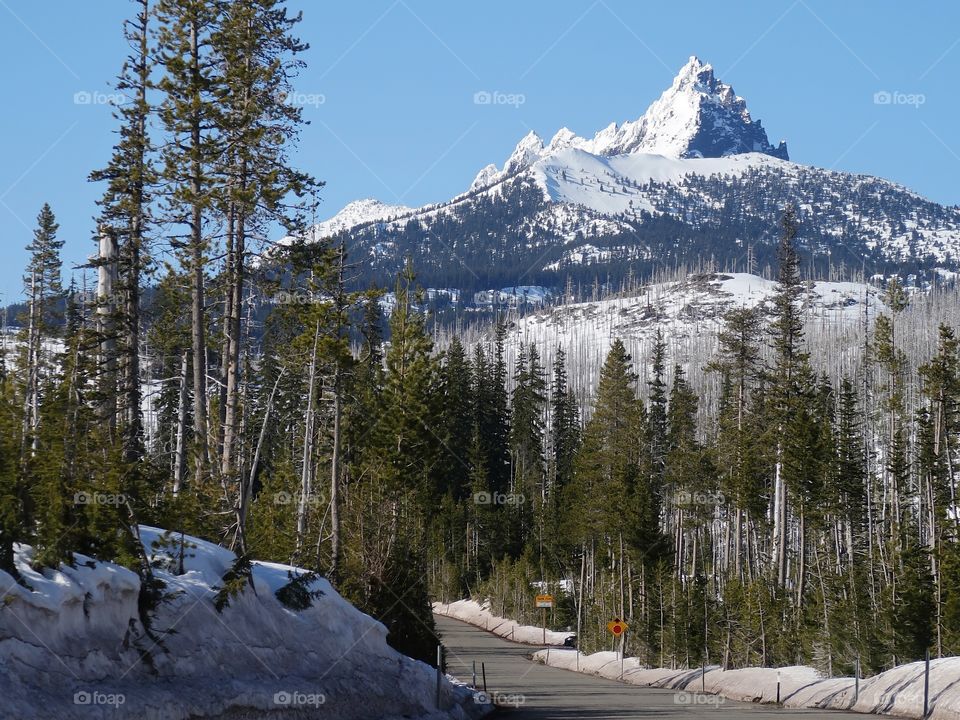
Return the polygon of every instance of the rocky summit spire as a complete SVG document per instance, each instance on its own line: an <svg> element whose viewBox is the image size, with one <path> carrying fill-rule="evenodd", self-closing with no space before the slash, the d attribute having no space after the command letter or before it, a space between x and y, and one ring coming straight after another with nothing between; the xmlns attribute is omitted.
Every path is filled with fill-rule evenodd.
<svg viewBox="0 0 960 720"><path fill-rule="evenodd" d="M619 125L613 122L590 139L578 136L566 128L561 129L547 145L532 131L520 141L502 169L490 164L479 173L471 186L471 190L480 189L528 167L540 159L568 148L575 148L600 156L612 156L630 153L648 153L674 158L714 158L753 152L762 153L785 160L789 159L786 144L772 145L760 121L752 119L744 99L736 94L731 86L716 78L713 67L692 55L675 77L671 84L639 119Z"/></svg>
<svg viewBox="0 0 960 720"><path fill-rule="evenodd" d="M647 110L639 120L626 123L611 134L609 127L584 145L584 149L599 155L613 155L634 152L643 152L681 158L696 157L719 157L749 152L759 152L787 160L788 156L785 142L776 147L771 145L760 122L752 119L743 98L736 95L731 87L716 78L712 66L692 55L675 77L671 85Z"/></svg>

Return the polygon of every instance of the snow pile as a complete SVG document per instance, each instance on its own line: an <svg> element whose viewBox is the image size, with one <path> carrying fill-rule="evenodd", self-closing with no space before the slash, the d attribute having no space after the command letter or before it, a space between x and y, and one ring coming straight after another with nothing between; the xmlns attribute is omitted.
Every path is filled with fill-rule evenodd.
<svg viewBox="0 0 960 720"><path fill-rule="evenodd" d="M567 640L576 634L568 631L562 632L547 630L544 643L544 631L542 627L522 625L514 621L497 616L490 611L488 603L481 604L471 600L460 600L452 603L443 603L437 602L433 604L433 612L438 615L454 618L485 629L501 637L515 642L534 645L563 646Z"/></svg>
<svg viewBox="0 0 960 720"><path fill-rule="evenodd" d="M0 571L3 590L0 608L0 694L4 699L4 718L135 718L139 719L307 717L343 719L376 717L457 718L479 717L490 707L474 703L470 689L445 681L441 688L442 711L435 710L436 671L393 650L386 643L386 627L348 604L322 577L301 585L315 597L311 606L299 611L282 604L274 593L305 571L279 564L254 562L251 582L218 614L213 601L236 556L219 546L186 536L183 575L174 574L181 536L169 536L157 528L142 527L142 539L153 560L164 597L151 616L150 628L145 628L139 614L140 578L128 569L76 555L76 566L38 572L30 568L34 549L20 544L16 549L16 562L27 588Z"/></svg>
<svg viewBox="0 0 960 720"><path fill-rule="evenodd" d="M570 649L535 652L533 660L551 666L612 679L621 679L629 684L672 689L686 693L706 693L733 700L768 703L776 703L778 681L781 701L786 707L847 710L912 718L922 718L924 691L924 662L910 663L860 681L859 699L855 702L854 679L849 677L823 678L813 667L799 666L779 668L750 668L725 671L715 666L707 667L702 675L699 668L681 670L643 667L636 658L621 659L619 654L607 651L586 655ZM931 660L929 691L930 718L955 720L960 714L960 687L956 684L960 673L960 657Z"/></svg>

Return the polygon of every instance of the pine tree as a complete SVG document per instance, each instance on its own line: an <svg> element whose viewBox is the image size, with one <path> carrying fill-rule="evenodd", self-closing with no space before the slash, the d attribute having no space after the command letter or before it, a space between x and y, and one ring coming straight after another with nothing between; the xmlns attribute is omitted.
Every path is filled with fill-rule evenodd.
<svg viewBox="0 0 960 720"><path fill-rule="evenodd" d="M573 477L575 460L581 441L580 417L577 402L572 390L568 385L565 354L558 345L553 367L553 375L550 392L550 442L549 483L547 491L544 526L546 553L559 559L564 552L561 548L570 546L562 531L562 498Z"/></svg>
<svg viewBox="0 0 960 720"><path fill-rule="evenodd" d="M784 475L784 444L785 432L796 411L796 403L802 371L809 358L802 348L803 324L798 304L802 291L799 270L799 260L794 244L799 229L795 209L790 205L785 211L781 222L782 232L778 252L779 270L777 291L774 296L773 321L770 328L775 363L771 371L772 399L775 424L770 430L775 433L776 454L772 516L774 521L773 535L772 570L778 586L783 588L787 582L788 532L790 517L788 498L790 493Z"/></svg>
<svg viewBox="0 0 960 720"><path fill-rule="evenodd" d="M151 220L150 209L153 188L157 179L152 157L153 148L147 131L151 109L146 96L152 85L148 28L150 17L149 0L136 0L138 7L135 18L124 23L124 37L131 48L115 87L126 96L126 102L117 108L116 113L121 123L118 141L106 168L92 172L89 180L108 183L100 203L102 231L119 240L117 303L112 299L107 308L117 315L118 353L121 359L120 403L125 462L136 462L144 454L140 365L141 315L141 284L147 259L146 238Z"/></svg>
<svg viewBox="0 0 960 720"><path fill-rule="evenodd" d="M223 22L224 5L200 0L158 0L154 10L158 20L157 45L153 50L162 74L156 86L162 94L158 112L164 130L170 138L162 153L162 177L171 221L185 227L185 234L171 243L190 279L191 339L193 414L194 472L198 481L208 477L212 469L210 449L207 386L208 360L207 343L206 271L210 252L210 239L207 227L216 198L213 173L224 152L222 101L226 94L222 60L212 51L213 38Z"/></svg>
<svg viewBox="0 0 960 720"><path fill-rule="evenodd" d="M637 440L640 418L634 386L636 377L631 368L631 359L622 342L615 339L604 364L597 390L593 413L585 425L583 443L577 456L575 475L570 491L570 499L564 504L573 511L570 520L577 529L576 536L582 538L610 532L612 525L616 526L618 514L609 512L610 508L620 506L631 491L638 474L638 456Z"/></svg>
<svg viewBox="0 0 960 720"><path fill-rule="evenodd" d="M297 56L308 48L292 34L301 16L289 16L281 0L239 0L226 5L224 15L210 37L210 52L223 62L222 132L225 150L212 172L223 179L219 211L226 217L226 295L223 322L221 424L220 474L229 482L236 473L236 445L240 424L241 320L247 274L247 242L250 231L269 221L280 222L291 236L303 236L305 224L304 212L311 207L309 202L298 202L321 186L309 175L291 167L286 150L294 142L303 123L300 106L284 101L291 90L292 77L302 65Z"/></svg>
<svg viewBox="0 0 960 720"><path fill-rule="evenodd" d="M525 502L509 505L507 509L517 513L516 535L512 540L511 545L517 557L533 529L533 523L537 521L540 550L542 555L543 513L547 493L543 442L546 398L546 384L536 347L521 348L517 356L511 407L510 437L511 466L513 473L511 489L515 496L522 496Z"/></svg>
<svg viewBox="0 0 960 720"><path fill-rule="evenodd" d="M18 449L17 444L21 429L17 420L20 414L16 407L13 380L0 362L0 570L8 573L16 579L20 577L14 562L14 544L28 540L28 531L24 514L24 493L17 464Z"/></svg>
<svg viewBox="0 0 960 720"><path fill-rule="evenodd" d="M930 552L936 595L936 646L938 655L942 655L946 647L950 653L957 647L960 634L957 612L958 602L953 582L944 582L945 571L956 578L957 538L957 521L948 522L949 510L955 503L956 493L951 448L956 446L958 429L958 403L960 399L960 344L951 328L940 325L937 355L927 364L919 368L919 375L923 383L923 393L930 405L920 410L918 420L918 462L922 485L921 498L925 511L921 511L920 524L925 533L921 540Z"/></svg>
<svg viewBox="0 0 960 720"><path fill-rule="evenodd" d="M763 469L756 417L751 411L750 394L756 384L760 371L760 317L754 309L736 308L727 314L718 337L720 347L718 356L705 369L720 373L722 390L720 402L717 437L715 442L718 466L722 474L720 489L724 499L734 507L731 545L726 551L733 557L726 557L727 570L742 580L744 571L744 534L750 532L751 518L761 518L765 510Z"/></svg>
<svg viewBox="0 0 960 720"><path fill-rule="evenodd" d="M700 534L699 526L706 520L705 512L712 516L712 504L715 496L706 485L706 478L703 465L705 458L697 438L696 416L697 410L697 398L690 388L681 366L677 365L674 371L674 379L670 394L667 421L667 444L665 488L674 501L675 557L675 572L678 578L683 577L689 560L690 576L701 574L703 570L698 554L697 541Z"/></svg>
<svg viewBox="0 0 960 720"><path fill-rule="evenodd" d="M908 441L905 426L905 383L906 357L904 351L899 347L896 332L896 319L906 306L906 298L898 281L895 277L887 288L885 303L891 312L878 316L874 328L873 351L878 364L885 374L883 408L886 412L886 453L888 458L884 480L888 489L889 505L887 528L888 538L900 551L906 547L903 532L904 516L909 477Z"/></svg>
<svg viewBox="0 0 960 720"><path fill-rule="evenodd" d="M462 502L469 494L471 466L469 460L473 440L474 416L471 387L472 381L470 364L464 346L458 337L454 337L446 351L442 374L443 398L443 418L441 426L444 432L443 445L444 457L441 478L442 484L438 491L441 495L449 493L456 502Z"/></svg>
<svg viewBox="0 0 960 720"><path fill-rule="evenodd" d="M665 379L667 346L662 331L658 328L655 336L651 359L651 378L648 384L649 395L648 406L650 454L653 472L659 484L663 482L665 467L667 447L667 387Z"/></svg>
<svg viewBox="0 0 960 720"><path fill-rule="evenodd" d="M382 390L382 416L370 432L363 451L363 487L353 491L365 499L366 507L356 509L364 515L363 535L355 539L349 556L344 587L349 597L388 627L388 641L400 651L427 662L436 650L426 582L428 517L438 500L434 493L439 455L437 448L439 369L423 316L413 308L419 294L410 265L399 276L395 290L397 303L390 319L391 342L385 357L386 370Z"/></svg>
<svg viewBox="0 0 960 720"><path fill-rule="evenodd" d="M580 436L579 415L576 399L568 385L565 354L561 347L557 347L553 368L553 376L550 394L551 402L551 431L553 482L558 493L569 482L573 469L573 458L579 443Z"/></svg>
<svg viewBox="0 0 960 720"><path fill-rule="evenodd" d="M37 225L32 242L26 248L31 255L24 279L28 310L27 325L23 339L23 350L20 366L20 375L25 380L22 392L23 406L20 458L22 466L26 462L28 450L32 454L36 449L36 433L40 424L41 378L46 361L43 351L43 340L55 334L58 328L57 306L62 297L61 264L60 252L64 241L57 238L58 225L49 204L44 204L37 218Z"/></svg>
<svg viewBox="0 0 960 720"><path fill-rule="evenodd" d="M490 478L492 489L497 492L508 492L510 476L509 451L510 421L507 388L507 368L505 358L506 325L501 322L496 325L494 350L486 387L489 395L483 406L484 418L483 435L488 438L488 447L486 463Z"/></svg>

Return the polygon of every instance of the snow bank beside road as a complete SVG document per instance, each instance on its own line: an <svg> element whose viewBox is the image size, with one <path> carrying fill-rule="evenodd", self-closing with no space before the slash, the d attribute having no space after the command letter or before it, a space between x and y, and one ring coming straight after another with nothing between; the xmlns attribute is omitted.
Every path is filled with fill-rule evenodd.
<svg viewBox="0 0 960 720"><path fill-rule="evenodd" d="M433 613L460 620L485 629L506 639L521 643L541 646L546 645L563 646L568 638L574 637L575 633L567 631L561 632L547 630L545 644L543 628L535 626L522 625L514 621L494 615L490 610L487 603L481 604L471 600L461 600L451 603L433 603Z"/></svg>
<svg viewBox="0 0 960 720"><path fill-rule="evenodd" d="M135 572L77 555L76 566L38 572L31 568L32 548L18 545L15 560L29 589L0 571L0 696L3 700L0 718L47 719L182 720L186 718L269 718L275 716L350 720L364 718L475 718L490 709L474 702L471 689L444 681L441 690L442 712L435 710L436 670L396 652L386 644L386 627L344 601L326 580L318 577L306 589L323 593L306 610L293 610L281 603L274 593L304 571L274 563L253 563L253 580L219 614L212 602L235 558L232 552L198 539L186 537L184 575L174 575L179 536L165 537L160 529L142 527L142 540L153 557L166 599L156 607L149 633L141 623L138 608L140 582Z"/></svg>
<svg viewBox="0 0 960 720"><path fill-rule="evenodd" d="M702 679L700 669L677 670L642 667L635 657L623 660L623 681L630 684L678 690L677 704L720 704L724 699L770 703L776 702L778 677L780 682L780 699L786 707L846 710L911 718L922 718L924 691L924 662L910 663L860 681L859 699L854 706L854 678L823 678L814 668L803 666L779 668L751 668L724 671L717 667L708 667ZM960 657L931 660L929 695L931 720L956 720L960 715ZM615 652L600 652L586 656L570 649L548 651L539 651L534 654L534 661L555 667L613 679L621 678L621 659ZM699 701L695 694L702 691L714 697L711 702Z"/></svg>

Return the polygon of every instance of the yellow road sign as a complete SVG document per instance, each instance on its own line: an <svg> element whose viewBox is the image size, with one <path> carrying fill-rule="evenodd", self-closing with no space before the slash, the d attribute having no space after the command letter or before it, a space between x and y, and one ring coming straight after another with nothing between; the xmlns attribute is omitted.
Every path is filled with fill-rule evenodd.
<svg viewBox="0 0 960 720"><path fill-rule="evenodd" d="M616 618L607 624L607 630L616 637L620 637L628 628L628 624Z"/></svg>
<svg viewBox="0 0 960 720"><path fill-rule="evenodd" d="M535 606L538 608L552 608L554 605L554 597L551 595L537 595L535 599Z"/></svg>

